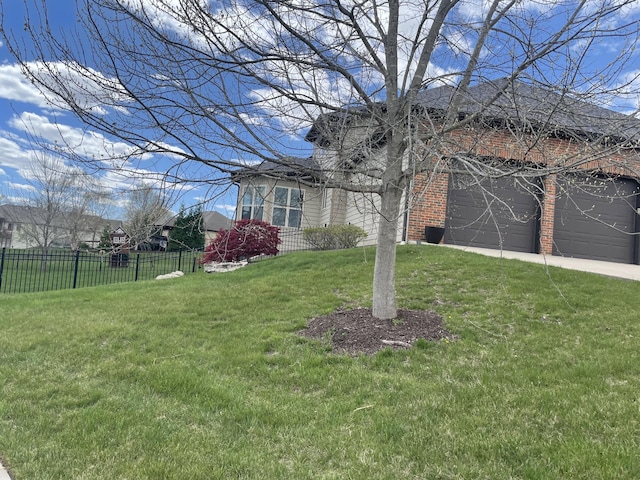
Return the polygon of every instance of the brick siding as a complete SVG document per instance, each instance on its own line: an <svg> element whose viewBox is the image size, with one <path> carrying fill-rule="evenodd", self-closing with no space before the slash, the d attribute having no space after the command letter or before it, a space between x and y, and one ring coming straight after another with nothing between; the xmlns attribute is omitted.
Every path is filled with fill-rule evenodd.
<svg viewBox="0 0 640 480"><path fill-rule="evenodd" d="M443 157L451 157L458 153L555 167L560 171L594 170L604 173L640 179L640 149L617 150L574 139L544 138L522 135L516 137L503 130L493 130L469 128L451 133L442 154ZM420 174L415 178L410 205L407 236L409 241L424 240L424 226L444 226L446 217L449 173L427 173ZM552 254L555 203L556 193L556 174L550 174L543 178L544 196L542 203L540 225L540 252L547 254Z"/></svg>

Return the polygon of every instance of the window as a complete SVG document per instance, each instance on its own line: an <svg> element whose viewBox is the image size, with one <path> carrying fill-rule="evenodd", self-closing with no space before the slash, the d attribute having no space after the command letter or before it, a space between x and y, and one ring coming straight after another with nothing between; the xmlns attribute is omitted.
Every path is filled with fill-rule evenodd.
<svg viewBox="0 0 640 480"><path fill-rule="evenodd" d="M299 189L280 187L276 187L274 194L274 203L272 225L299 228L301 224L302 212L303 191Z"/></svg>
<svg viewBox="0 0 640 480"><path fill-rule="evenodd" d="M242 199L242 206L241 219L252 219L263 220L263 215L264 207L265 187L263 186L247 186Z"/></svg>

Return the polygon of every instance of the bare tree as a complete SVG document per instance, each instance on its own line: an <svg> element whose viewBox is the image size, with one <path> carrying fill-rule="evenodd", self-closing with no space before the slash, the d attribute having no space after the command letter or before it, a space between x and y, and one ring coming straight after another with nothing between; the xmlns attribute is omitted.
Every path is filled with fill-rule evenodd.
<svg viewBox="0 0 640 480"><path fill-rule="evenodd" d="M68 204L63 223L69 234L68 242L72 250L76 251L80 248L81 242L89 240L93 243L98 241L105 223L104 216L111 204L111 193L90 176L75 172L76 182L68 191ZM87 238L90 232L92 238Z"/></svg>
<svg viewBox="0 0 640 480"><path fill-rule="evenodd" d="M42 268L45 269L48 250L55 245L65 246L70 245L73 249L77 249L81 236L87 232L100 228L95 208L97 195L105 196L107 194L98 194L93 181L87 174L78 168L65 165L61 160L39 153L33 159L23 174L28 185L15 195L21 199L21 212L22 222L20 235L27 245L40 247L43 252Z"/></svg>
<svg viewBox="0 0 640 480"><path fill-rule="evenodd" d="M164 222L168 221L172 216L165 204L163 195L152 186L148 184L142 184L133 188L129 194L125 210L125 229L130 238L131 245L137 249L143 242L148 241L151 237L160 233Z"/></svg>
<svg viewBox="0 0 640 480"><path fill-rule="evenodd" d="M300 181L361 194L378 212L378 232L373 291L373 314L381 319L396 317L395 252L399 218L408 207L418 174L423 188L428 188L439 172L456 171L471 174L470 184L510 174L525 183L544 168L551 174L582 168L587 162L601 160L624 146L618 117L612 119L590 138L575 134L576 149L559 160L548 150L549 162L527 163L527 154L558 133L552 118L567 103L579 98L602 101L633 86L635 76L617 81L638 40L636 0L598 1L436 0L307 1L291 0L230 0L216 4L202 0L106 0L78 1L79 28L73 33L55 30L48 21L46 0L28 8L23 32L4 31L4 40L29 77L55 105L72 110L88 127L132 146L126 156L106 153L104 159L86 158L78 145L54 145L77 160L105 168L132 169L136 155L152 154L173 160L165 175L172 182L205 182L222 186L227 174L263 159L301 171ZM499 126L508 133L523 162L505 169L485 160L493 155L478 148ZM521 81L557 92L541 113L533 104L523 111L508 95ZM322 169L314 171L290 158L309 155L309 146L300 141L313 123L312 136ZM437 86L451 86L444 103L427 96ZM494 89L479 98L469 95L471 88L488 81ZM609 49L609 64L592 62L604 42Z"/></svg>
<svg viewBox="0 0 640 480"><path fill-rule="evenodd" d="M46 252L51 246L68 238L70 232L63 226L70 207L70 192L75 190L78 178L60 161L45 155L37 155L30 163L24 174L28 186L18 195L25 207L23 213L24 222L20 233L26 244L42 248Z"/></svg>

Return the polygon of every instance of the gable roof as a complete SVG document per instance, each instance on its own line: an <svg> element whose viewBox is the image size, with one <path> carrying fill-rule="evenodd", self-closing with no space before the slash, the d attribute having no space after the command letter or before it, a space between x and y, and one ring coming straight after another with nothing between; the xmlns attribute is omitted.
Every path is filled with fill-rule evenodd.
<svg viewBox="0 0 640 480"><path fill-rule="evenodd" d="M224 229L228 229L232 222L232 220L216 211L206 211L202 213L204 229L207 231L218 231Z"/></svg>
<svg viewBox="0 0 640 480"><path fill-rule="evenodd" d="M463 97L459 110L461 116L479 114L484 122L504 120L513 121L535 128L544 127L555 131L594 137L608 136L619 141L640 141L640 121L636 118L585 101L567 92L558 92L553 90L516 81L512 82L507 79L499 79L470 87ZM456 92L455 87L442 86L420 91L416 99L416 105L430 110L444 113L449 109L453 96ZM491 106L486 104L495 99Z"/></svg>
<svg viewBox="0 0 640 480"><path fill-rule="evenodd" d="M46 221L46 217L43 209L39 207L28 206L24 205L6 204L0 206L0 217L10 222L18 224L29 224L44 225ZM95 215L82 215L83 220L98 225L98 224L107 226L112 230L123 223L119 220L115 220L105 219ZM62 215L52 218L51 227L57 227L64 228L68 226L68 219Z"/></svg>
<svg viewBox="0 0 640 480"><path fill-rule="evenodd" d="M499 123L510 122L533 129L545 129L559 136L567 135L598 139L606 137L612 141L640 143L640 120L632 116L623 114L583 100L568 92L561 92L550 89L504 78L471 86L463 96L457 114L460 119L476 114L479 122L489 125ZM330 145L337 137L341 129L348 127L354 117L364 117L372 114L364 106L356 106L321 115L316 120L305 137L307 141L324 146ZM457 91L457 87L442 86L422 90L418 93L413 108L425 111L434 117L444 117L450 109L452 100ZM384 104L376 104L383 112Z"/></svg>
<svg viewBox="0 0 640 480"><path fill-rule="evenodd" d="M40 223L44 222L44 214L42 210L36 207L21 205L6 204L4 205L0 205L0 217L8 221L15 223Z"/></svg>
<svg viewBox="0 0 640 480"><path fill-rule="evenodd" d="M273 176L277 178L281 178L285 176L310 179L318 177L322 171L318 162L312 157L286 157L280 161L264 161L258 164L251 166L247 166L237 170L232 174L232 181L237 183L240 179L258 175L263 176Z"/></svg>

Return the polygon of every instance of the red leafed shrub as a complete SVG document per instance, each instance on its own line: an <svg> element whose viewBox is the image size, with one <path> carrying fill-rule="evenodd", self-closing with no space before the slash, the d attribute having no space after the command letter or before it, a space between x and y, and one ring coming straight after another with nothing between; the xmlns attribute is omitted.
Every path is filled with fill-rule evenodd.
<svg viewBox="0 0 640 480"><path fill-rule="evenodd" d="M205 252L201 260L202 263L217 262L226 262L242 260L259 255L276 255L278 251L278 246L281 242L279 235L279 228L259 220L237 220L230 230L220 230L214 240L206 247Z"/></svg>

